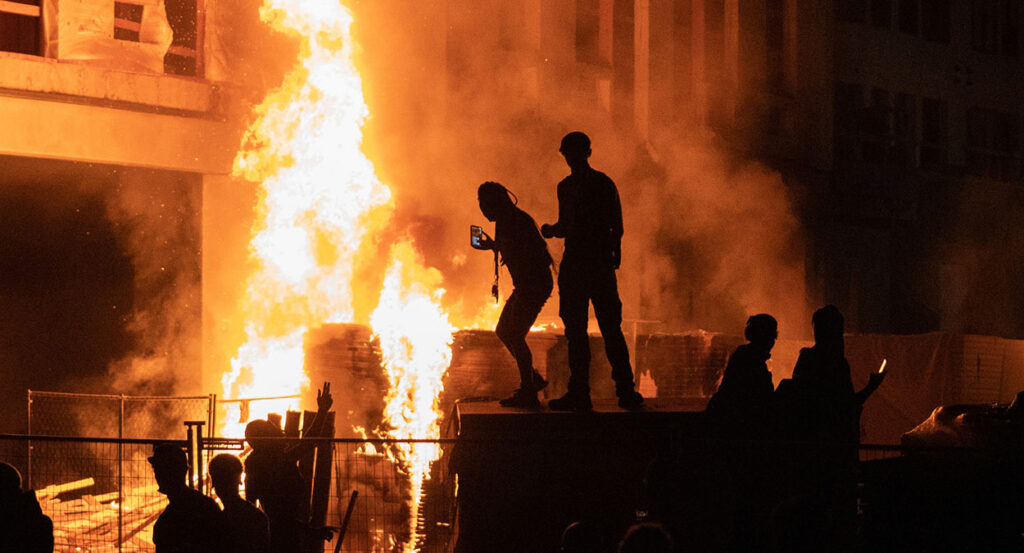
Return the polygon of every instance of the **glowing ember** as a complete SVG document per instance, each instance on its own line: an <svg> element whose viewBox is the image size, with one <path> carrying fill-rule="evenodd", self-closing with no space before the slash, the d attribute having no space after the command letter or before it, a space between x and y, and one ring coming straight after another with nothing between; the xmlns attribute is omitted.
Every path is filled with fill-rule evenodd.
<svg viewBox="0 0 1024 553"><path fill-rule="evenodd" d="M326 323L355 322L352 286L361 248L373 229L387 225L391 212L391 191L377 180L372 164L361 151L362 125L369 112L362 97L361 79L352 61L351 13L336 0L266 0L260 17L276 29L300 39L300 59L279 88L271 92L255 111L257 118L247 131L244 147L235 160L235 174L263 185L250 249L258 270L249 279L245 298L246 338L222 381L226 398L268 397L299 394L308 384L304 371L303 339L307 330ZM400 438L426 439L439 437L437 403L443 375L450 362L453 328L440 306L441 278L438 271L424 268L411 243L395 245L379 304L370 321L379 340L390 384L383 433ZM410 536L404 550L413 551L416 544L415 526L423 481L439 451L434 444L400 445L396 459L410 479ZM249 420L299 407L284 401L252 403ZM244 427L237 411L228 415L222 434L239 437Z"/></svg>

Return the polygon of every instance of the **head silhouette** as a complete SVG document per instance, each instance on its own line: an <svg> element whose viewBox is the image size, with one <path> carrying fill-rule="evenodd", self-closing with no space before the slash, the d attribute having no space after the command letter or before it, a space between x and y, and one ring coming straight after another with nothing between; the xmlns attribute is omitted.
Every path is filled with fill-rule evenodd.
<svg viewBox="0 0 1024 553"><path fill-rule="evenodd" d="M580 521L570 524L563 532L561 538L559 551L562 553L595 553L602 550L602 537L600 527L588 521Z"/></svg>
<svg viewBox="0 0 1024 553"><path fill-rule="evenodd" d="M652 523L641 523L633 526L629 529L619 546L618 553L671 553L673 546L672 540L668 533L661 525Z"/></svg>
<svg viewBox="0 0 1024 553"><path fill-rule="evenodd" d="M750 343L769 351L773 347L778 336L777 323L776 319L770 315L766 314L758 314L748 318L744 332L744 336Z"/></svg>
<svg viewBox="0 0 1024 553"><path fill-rule="evenodd" d="M816 344L829 345L842 344L844 329L844 320L843 316L837 307L831 304L816 310L812 317L812 322L814 338Z"/></svg>
<svg viewBox="0 0 1024 553"><path fill-rule="evenodd" d="M155 479L159 486L159 491L166 494L185 487L185 477L188 471L188 463L186 454L180 447L167 443L154 445L153 455L147 458L152 467Z"/></svg>
<svg viewBox="0 0 1024 553"><path fill-rule="evenodd" d="M502 185L496 182L487 181L481 184L478 188L478 199L481 211L489 221L494 221L505 213L509 212L514 206L508 190Z"/></svg>
<svg viewBox="0 0 1024 553"><path fill-rule="evenodd" d="M564 157L566 162L572 170L581 169L589 166L588 160L591 154L591 143L589 138L585 133L578 131L574 131L569 133L562 138L559 151Z"/></svg>
<svg viewBox="0 0 1024 553"><path fill-rule="evenodd" d="M216 455L209 463L208 469L212 482L213 486L219 497L223 498L230 495L238 495L238 489L240 485L241 475L243 471L243 467L237 456L225 453Z"/></svg>
<svg viewBox="0 0 1024 553"><path fill-rule="evenodd" d="M4 501L11 497L15 497L21 490L21 476L18 470L13 466L5 462L0 462L0 501Z"/></svg>
<svg viewBox="0 0 1024 553"><path fill-rule="evenodd" d="M271 439L283 437L283 434L277 426L267 420L261 419L256 419L247 424L244 432L246 441L250 444L254 451L260 451L278 449L285 447L282 441Z"/></svg>

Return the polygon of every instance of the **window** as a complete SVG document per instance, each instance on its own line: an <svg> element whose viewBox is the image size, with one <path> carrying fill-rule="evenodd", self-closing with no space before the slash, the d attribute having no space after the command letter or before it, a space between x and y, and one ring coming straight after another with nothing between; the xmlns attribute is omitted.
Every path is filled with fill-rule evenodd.
<svg viewBox="0 0 1024 553"><path fill-rule="evenodd" d="M871 0L870 4L871 8L871 22L873 26L890 28L892 21L892 0Z"/></svg>
<svg viewBox="0 0 1024 553"><path fill-rule="evenodd" d="M926 40L948 44L950 39L950 11L949 0L921 0L921 36Z"/></svg>
<svg viewBox="0 0 1024 553"><path fill-rule="evenodd" d="M124 2L114 2L115 15L114 24L114 39L136 42L140 42L140 35L141 25L145 8L143 5Z"/></svg>
<svg viewBox="0 0 1024 553"><path fill-rule="evenodd" d="M785 90L784 26L785 19L784 6L784 0L766 0L766 44L767 82L770 90L779 91Z"/></svg>
<svg viewBox="0 0 1024 553"><path fill-rule="evenodd" d="M203 26L201 5L206 0L166 0L166 11L169 23L173 31L173 41L165 57L165 72L171 74L194 76L202 76L202 38Z"/></svg>
<svg viewBox="0 0 1024 553"><path fill-rule="evenodd" d="M920 166L925 169L939 170L944 169L947 163L948 155L948 108L946 102L926 97L921 99L921 135Z"/></svg>
<svg viewBox="0 0 1024 553"><path fill-rule="evenodd" d="M971 5L971 47L978 52L1014 58L1018 58L1018 48L1021 8L1019 0L974 0Z"/></svg>
<svg viewBox="0 0 1024 553"><path fill-rule="evenodd" d="M575 37L576 61L584 63L597 63L601 61L599 45L600 33L600 11L599 0L577 0L576 11L576 32Z"/></svg>
<svg viewBox="0 0 1024 553"><path fill-rule="evenodd" d="M42 55L41 20L41 0L0 0L0 51L5 51L33 55Z"/></svg>
<svg viewBox="0 0 1024 553"><path fill-rule="evenodd" d="M894 160L897 165L903 167L917 167L916 136L917 108L916 96L904 93L897 93L894 100L893 111Z"/></svg>
<svg viewBox="0 0 1024 553"><path fill-rule="evenodd" d="M167 19L173 33L173 40L164 58L164 73L191 76L201 75L200 7L197 3L205 0L166 0L165 5ZM115 0L114 39L139 42L145 11L150 3L146 0Z"/></svg>
<svg viewBox="0 0 1024 553"><path fill-rule="evenodd" d="M1002 180L1017 180L1021 178L1018 152L1019 118L1017 114L982 108L970 108L967 115L967 170L970 174Z"/></svg>
<svg viewBox="0 0 1024 553"><path fill-rule="evenodd" d="M918 34L918 0L899 0L898 20L899 30L902 32L915 35Z"/></svg>
<svg viewBox="0 0 1024 553"><path fill-rule="evenodd" d="M861 86L849 83L837 82L835 88L834 113L834 124L836 138L834 142L834 155L837 161L842 162L858 161L860 157L860 124L864 111L863 91Z"/></svg>
<svg viewBox="0 0 1024 553"><path fill-rule="evenodd" d="M850 23L858 23L862 24L866 21L867 4L867 0L837 0L835 4L837 15L839 21Z"/></svg>
<svg viewBox="0 0 1024 553"><path fill-rule="evenodd" d="M890 160L893 129L893 115L892 96L888 91L877 88L871 90L870 101L863 123L864 136L862 153L864 161L879 164L886 164Z"/></svg>

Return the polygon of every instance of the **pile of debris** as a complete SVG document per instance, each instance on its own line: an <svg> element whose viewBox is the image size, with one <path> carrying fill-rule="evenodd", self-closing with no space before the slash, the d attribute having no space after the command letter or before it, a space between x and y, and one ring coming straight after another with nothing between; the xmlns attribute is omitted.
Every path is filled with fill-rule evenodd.
<svg viewBox="0 0 1024 553"><path fill-rule="evenodd" d="M96 553L153 552L152 527L167 503L166 497L158 492L156 485L124 489L121 495L122 503L118 502L119 495L118 491L94 495L79 492L95 486L93 477L80 480L41 488L36 493L43 512L53 521L54 529L55 552ZM74 499L60 499L60 496L77 492Z"/></svg>

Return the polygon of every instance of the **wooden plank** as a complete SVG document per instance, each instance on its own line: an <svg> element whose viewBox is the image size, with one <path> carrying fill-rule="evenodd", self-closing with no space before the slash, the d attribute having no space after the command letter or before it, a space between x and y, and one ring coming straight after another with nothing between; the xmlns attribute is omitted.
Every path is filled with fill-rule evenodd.
<svg viewBox="0 0 1024 553"><path fill-rule="evenodd" d="M8 13L32 17L41 17L41 7L4 0L0 0L0 12Z"/></svg>

